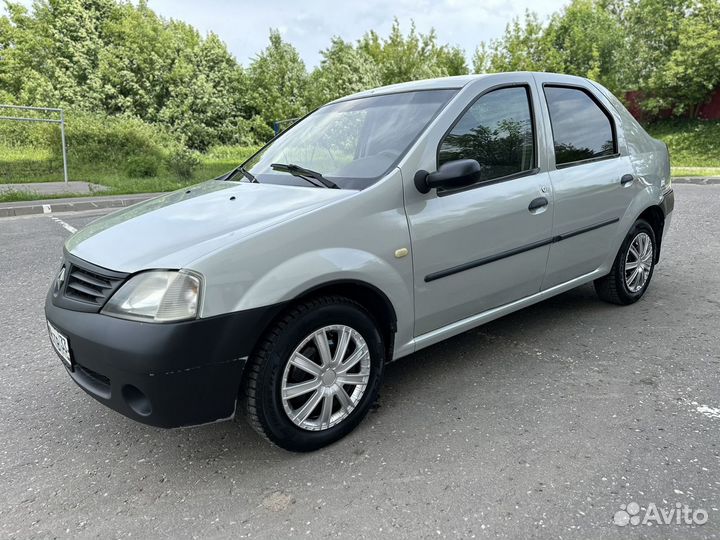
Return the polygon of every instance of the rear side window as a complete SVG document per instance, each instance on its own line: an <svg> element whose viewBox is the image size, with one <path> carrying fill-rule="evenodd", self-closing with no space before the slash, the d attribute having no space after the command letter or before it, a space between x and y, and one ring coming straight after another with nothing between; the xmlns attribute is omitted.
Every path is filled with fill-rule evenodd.
<svg viewBox="0 0 720 540"><path fill-rule="evenodd" d="M524 87L507 87L494 90L481 96L459 119L440 144L438 155L438 166L449 161L464 159L474 159L479 162L482 171L481 182L535 169L534 135L528 88Z"/></svg>
<svg viewBox="0 0 720 540"><path fill-rule="evenodd" d="M557 86L545 86L545 94L549 110L554 143L556 165L567 164L616 154L617 149L612 122L608 115L590 95L581 89Z"/></svg>

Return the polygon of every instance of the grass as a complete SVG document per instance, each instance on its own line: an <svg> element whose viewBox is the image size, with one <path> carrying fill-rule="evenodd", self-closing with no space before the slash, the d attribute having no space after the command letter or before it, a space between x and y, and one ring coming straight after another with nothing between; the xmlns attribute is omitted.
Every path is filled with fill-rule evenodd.
<svg viewBox="0 0 720 540"><path fill-rule="evenodd" d="M680 176L720 176L720 121L678 120L669 120L655 123L645 127L652 136L662 140L667 144L670 151L673 175Z"/></svg>
<svg viewBox="0 0 720 540"><path fill-rule="evenodd" d="M674 177L690 177L694 176L705 177L720 177L720 167L671 167L671 172Z"/></svg>
<svg viewBox="0 0 720 540"><path fill-rule="evenodd" d="M217 177L237 166L256 151L256 147L230 146L221 146L201 155L199 164L194 171L192 177L187 179L179 179L170 172L161 168L156 176L141 178L128 178L120 163L116 168L108 164L69 163L69 176L72 181L85 181L108 187L101 195L112 195L146 193L170 191ZM0 148L0 168L3 161L25 162L30 164L26 169L33 171L32 175L3 177L0 169L0 181L8 184L19 183L58 182L63 180L62 165L50 161L50 153L31 148L11 148L7 150ZM51 197L27 191L9 190L0 193L0 202L11 202L69 197L73 194L64 194ZM89 193L78 196L94 196L99 193Z"/></svg>
<svg viewBox="0 0 720 540"><path fill-rule="evenodd" d="M0 203L15 202L23 202L41 200L59 199L88 197L98 195L95 193L69 193L45 195L30 191L20 190L10 190L0 193Z"/></svg>

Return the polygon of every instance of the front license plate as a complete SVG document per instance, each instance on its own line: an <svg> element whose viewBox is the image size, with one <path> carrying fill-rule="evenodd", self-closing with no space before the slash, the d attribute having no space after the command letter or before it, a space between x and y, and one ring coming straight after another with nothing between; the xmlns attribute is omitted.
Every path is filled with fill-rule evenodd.
<svg viewBox="0 0 720 540"><path fill-rule="evenodd" d="M49 322L47 322L51 342L55 350L67 368L72 371L73 367L70 352L68 339L62 334Z"/></svg>

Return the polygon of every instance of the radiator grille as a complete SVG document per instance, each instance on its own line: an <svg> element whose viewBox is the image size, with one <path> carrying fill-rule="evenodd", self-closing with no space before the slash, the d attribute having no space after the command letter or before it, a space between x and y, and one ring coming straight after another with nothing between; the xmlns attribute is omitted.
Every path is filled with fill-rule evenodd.
<svg viewBox="0 0 720 540"><path fill-rule="evenodd" d="M65 296L72 299L77 300L98 306L102 306L117 288L122 280L85 269L73 263L69 269L65 291Z"/></svg>

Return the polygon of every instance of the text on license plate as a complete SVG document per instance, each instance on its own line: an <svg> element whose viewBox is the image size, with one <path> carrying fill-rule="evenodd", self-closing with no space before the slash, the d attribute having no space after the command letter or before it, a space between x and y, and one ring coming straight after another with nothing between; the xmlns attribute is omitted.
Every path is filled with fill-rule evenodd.
<svg viewBox="0 0 720 540"><path fill-rule="evenodd" d="M72 369L72 364L69 346L68 339L62 334L49 322L47 322L51 343L56 351L68 368Z"/></svg>

